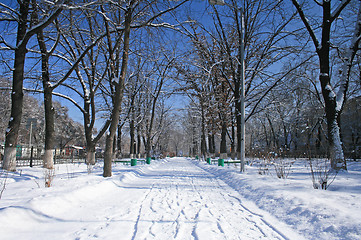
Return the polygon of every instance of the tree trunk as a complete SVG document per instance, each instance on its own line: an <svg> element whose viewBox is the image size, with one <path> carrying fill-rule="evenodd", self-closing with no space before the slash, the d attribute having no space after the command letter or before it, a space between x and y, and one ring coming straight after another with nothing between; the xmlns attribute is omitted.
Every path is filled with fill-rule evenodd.
<svg viewBox="0 0 361 240"><path fill-rule="evenodd" d="M116 83L112 114L111 117L111 121L109 129L109 132L106 137L106 147L105 151L104 162L103 177L108 177L112 176L112 171L111 167L113 154L113 141L118 124L121 104L124 89L124 85L127 67L128 61L129 51L130 27L132 16L132 10L130 7L126 9L124 27L124 43L122 61L121 72L119 77L119 81L120 82Z"/></svg>
<svg viewBox="0 0 361 240"><path fill-rule="evenodd" d="M140 155L141 153L141 135L140 130L138 125L137 130L137 154Z"/></svg>
<svg viewBox="0 0 361 240"><path fill-rule="evenodd" d="M204 159L206 159L207 150L206 141L205 124L205 116L203 100L201 98L201 125L202 123L201 130L201 153Z"/></svg>
<svg viewBox="0 0 361 240"><path fill-rule="evenodd" d="M317 132L317 138L315 144L315 146L317 154L321 155L320 154L321 144L322 139L322 135L321 131L322 133L321 125L319 125Z"/></svg>
<svg viewBox="0 0 361 240"><path fill-rule="evenodd" d="M197 139L195 135L196 135L196 130L193 126L192 137L192 146L191 150L192 149L191 153L193 154L190 154L194 156L198 155L198 143Z"/></svg>
<svg viewBox="0 0 361 240"><path fill-rule="evenodd" d="M130 133L130 153L129 151L130 155L137 153L136 152L135 146L136 148L135 139L135 133L134 122L133 118L130 122L130 131L129 129Z"/></svg>
<svg viewBox="0 0 361 240"><path fill-rule="evenodd" d="M214 153L212 146L212 138L211 140L212 136L209 132L208 134L208 143L209 153L212 154Z"/></svg>
<svg viewBox="0 0 361 240"><path fill-rule="evenodd" d="M52 104L52 89L48 87L44 87L44 97L45 119L45 152L43 162L44 160L44 167L48 169L53 169L54 167L54 161L53 163L54 155L55 142L54 117L55 113ZM43 84L47 84L49 82L47 82ZM44 75L44 71L43 69L43 73Z"/></svg>
<svg viewBox="0 0 361 240"><path fill-rule="evenodd" d="M232 127L231 131L232 131L231 135L232 133L231 137L232 135L231 146L231 158L234 159L235 159L236 155L235 146L235 129L234 122L232 119Z"/></svg>
<svg viewBox="0 0 361 240"><path fill-rule="evenodd" d="M21 3L20 1L20 13L17 34L17 44L18 46L15 50L15 55L13 75L12 89L11 100L11 111L10 120L6 132L5 147L3 163L3 169L10 171L16 171L16 146L18 138L18 134L20 126L22 116L23 100L23 90L24 68L26 52L26 44L19 44L23 39L25 35L27 28L27 22L30 0L25 0Z"/></svg>
<svg viewBox="0 0 361 240"><path fill-rule="evenodd" d="M270 117L267 117L267 119L269 123L271 131L273 138L273 148L274 148L278 149L279 147L278 139L277 139L273 125L271 120Z"/></svg>
<svg viewBox="0 0 361 240"><path fill-rule="evenodd" d="M103 173L103 177L111 177L112 175L112 163L113 151L112 153L113 147L113 136L112 138L110 134L107 134L106 137L106 147L104 155L104 162Z"/></svg>
<svg viewBox="0 0 361 240"><path fill-rule="evenodd" d="M327 124L328 139L329 151L330 155L331 167L336 170L342 168L344 158L342 146L340 138L340 134L339 127L337 121L336 101L336 97L333 92L331 87L330 76L330 66L329 57L330 45L331 17L331 3L324 0L323 7L323 19L322 38L321 47L318 53L319 57L320 67L320 74L319 79L321 84L322 92L323 97L325 102L325 109Z"/></svg>
<svg viewBox="0 0 361 240"><path fill-rule="evenodd" d="M146 157L147 158L151 157L151 145L149 139L146 141L145 147Z"/></svg>
<svg viewBox="0 0 361 240"><path fill-rule="evenodd" d="M96 153L95 150L95 145L91 145L89 146L87 145L86 161L87 165L95 165L96 160L95 153Z"/></svg>
<svg viewBox="0 0 361 240"><path fill-rule="evenodd" d="M220 151L221 155L223 153L227 153L226 139L227 133L227 125L225 121L223 121L222 124L221 136Z"/></svg>
<svg viewBox="0 0 361 240"><path fill-rule="evenodd" d="M122 156L122 127L119 123L118 127L117 132L118 130L117 139L117 145L118 153L118 157Z"/></svg>
<svg viewBox="0 0 361 240"><path fill-rule="evenodd" d="M52 102L53 89L51 86L49 70L49 54L44 39L43 30L40 30L37 35L38 42L42 55L41 59L42 65L42 80L44 92L44 100L45 122L45 153L43 157L43 164L44 168L50 169L54 169L54 157L55 139L54 119L55 113ZM36 21L38 21L37 16L36 17Z"/></svg>
<svg viewBox="0 0 361 240"><path fill-rule="evenodd" d="M313 30L304 14L302 9L297 0L292 0L292 1L308 31L314 43L319 58L320 72L319 80L321 84L322 93L325 104L325 109L327 125L328 141L328 147L331 165L331 169L338 170L342 168L347 168L344 164L344 157L340 135L340 129L337 121L338 115L341 110L341 106L337 106L337 102L342 100L340 99L336 100L336 95L331 86L329 57L330 53L330 43L331 23L335 20L350 1L350 0L342 1L331 15L331 1L324 0L322 3L323 15L321 44L319 43ZM341 83L340 96L343 99L347 90L347 79ZM357 33L357 29L360 25L358 21L356 25L356 35ZM355 48L358 49L358 41Z"/></svg>
<svg viewBox="0 0 361 240"><path fill-rule="evenodd" d="M116 142L117 142L116 129L115 132L113 139L113 148L112 152L113 154L112 158L114 158L116 154L116 145L117 147Z"/></svg>

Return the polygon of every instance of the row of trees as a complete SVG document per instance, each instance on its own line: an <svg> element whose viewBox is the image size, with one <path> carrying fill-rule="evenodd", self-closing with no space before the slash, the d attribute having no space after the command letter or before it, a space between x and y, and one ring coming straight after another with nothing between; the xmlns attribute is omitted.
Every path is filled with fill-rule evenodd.
<svg viewBox="0 0 361 240"><path fill-rule="evenodd" d="M25 92L24 95L24 108L22 120L19 130L19 139L21 139L18 143L30 148L32 146L39 150L36 152L40 154L43 149L45 132L44 105L31 95ZM55 147L61 150L70 145L76 145L81 146L84 144L83 129L83 125L70 118L68 108L59 104L61 103L56 101L53 103L55 114L55 131L54 136L56 144ZM10 90L11 83L6 79L0 78L0 97L4 100L0 102L1 115L0 118L0 129L5 132L10 115L10 107L11 109L10 96L11 92ZM0 142L4 143L5 139L5 135L0 135ZM29 146L30 142L31 146Z"/></svg>
<svg viewBox="0 0 361 240"><path fill-rule="evenodd" d="M183 32L191 41L192 47L189 53L177 67L179 74L183 77L179 81L182 89L186 90L192 99L192 109L188 114L199 117L198 122L201 133L197 134L190 128L190 135L196 135L199 140L194 142L193 146L199 143L202 156L214 152L214 134L220 135L220 153L226 153L229 146L231 152L239 152L241 139L240 112L241 87L240 82L242 71L241 61L243 30L245 46L245 88L246 108L247 144L249 151L301 151L309 156L311 150L316 154L327 153L330 158L333 169L345 168L342 141L340 132L342 111L345 107L346 99L360 96L360 58L359 54L361 35L361 6L359 1L343 1L339 2L327 1L258 1L246 0L241 3L237 1L229 1L222 7L211 7L209 13L212 17L212 23L202 24L196 22L188 28L182 28ZM358 138L357 127L352 129L352 144L357 146ZM343 125L347 128L351 125L346 121ZM244 16L244 30L242 26L242 16ZM208 134L208 150L206 146L206 138ZM230 139L230 144L226 145L226 139ZM356 109L360 106L353 104Z"/></svg>
<svg viewBox="0 0 361 240"><path fill-rule="evenodd" d="M166 153L170 144L178 151L181 144L179 138L183 138L183 148L189 148L190 154L198 154L198 146L203 156L216 152L216 141L220 139L220 153L227 153L229 147L234 155L241 152L242 123L241 99L245 93L248 145L250 149L258 147L296 149L306 143L311 144L311 135L327 126L327 144L333 168L339 169L344 159L340 136L340 117L347 98L357 95L360 89L359 78L360 6L358 1L344 0L331 5L331 1L276 1L262 0L226 1L224 6L206 5L206 19L197 21L197 11L193 12L191 6L200 5L189 1L139 1L135 0L119 1L47 1L23 0L0 5L1 34L0 40L2 63L8 69L3 74L12 73L11 115L5 138L4 168L13 171L16 165L15 146L18 141L23 111L24 90L42 93L44 97L45 137L44 167L51 168L55 142L55 113L53 97L57 96L73 103L83 115L84 133L88 164L95 164L95 147L105 135L104 177L111 176L111 162L114 155L121 153L122 131L130 132L130 154L139 154L144 150L148 158L155 149ZM188 109L184 114L183 129L174 122L168 100L174 92L185 94L191 100ZM246 82L244 90L241 83L244 76ZM245 54L245 67L241 59ZM173 145L168 138L172 134Z"/></svg>
<svg viewBox="0 0 361 240"><path fill-rule="evenodd" d="M12 95L11 114L8 129L6 133L3 168L14 172L16 165L15 147L18 140L23 108L24 84L25 79L33 81L29 85L32 91L44 93L45 125L45 143L44 166L48 168L54 168L52 159L55 141L54 134L54 123L55 111L52 98L56 96L62 97L72 102L83 114L88 164L95 164L95 145L106 132L106 144L104 158L104 177L111 176L111 161L113 157L116 131L119 127L119 120L126 81L133 78L133 73L127 74L131 45L145 47L146 43L136 43L138 39L148 31L145 27L151 27L156 28L169 25L156 22L161 16L181 6L184 2L170 2L138 1L134 0L113 2L114 1L45 1L26 0L5 4L1 3L1 17L2 29L1 44L3 56L8 56L13 63L13 67L4 59L3 63L8 65L13 74L12 81ZM153 93L154 87L156 91L149 101L152 106L147 110L150 116L145 135L145 143L147 154L149 155L152 137L152 127L155 120L155 105L160 95L164 80L167 63L158 58L166 53L162 52L152 61L153 65L146 75L141 76L141 72L135 74L146 80L139 80L146 95ZM95 136L95 122L101 115L105 116L104 125ZM138 54L141 62L151 57L148 53L144 58L141 52L133 54ZM146 81L150 82L157 82L155 87L150 85L147 89ZM129 37L132 31L135 37ZM16 31L16 39L12 36ZM42 88L38 88L41 81Z"/></svg>

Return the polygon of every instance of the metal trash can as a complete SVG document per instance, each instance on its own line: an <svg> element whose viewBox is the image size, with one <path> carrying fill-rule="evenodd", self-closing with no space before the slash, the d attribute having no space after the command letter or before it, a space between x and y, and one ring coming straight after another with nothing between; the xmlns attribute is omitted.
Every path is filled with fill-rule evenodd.
<svg viewBox="0 0 361 240"><path fill-rule="evenodd" d="M137 159L131 159L131 166L136 166L137 164Z"/></svg>
<svg viewBox="0 0 361 240"><path fill-rule="evenodd" d="M224 159L218 159L218 166L220 166L224 167Z"/></svg>

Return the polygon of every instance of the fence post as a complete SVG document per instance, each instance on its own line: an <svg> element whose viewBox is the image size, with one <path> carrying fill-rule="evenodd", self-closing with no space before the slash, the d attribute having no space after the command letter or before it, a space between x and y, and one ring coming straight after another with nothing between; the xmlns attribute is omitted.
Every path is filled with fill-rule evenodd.
<svg viewBox="0 0 361 240"><path fill-rule="evenodd" d="M30 167L33 167L33 146L31 146L31 150L30 159Z"/></svg>

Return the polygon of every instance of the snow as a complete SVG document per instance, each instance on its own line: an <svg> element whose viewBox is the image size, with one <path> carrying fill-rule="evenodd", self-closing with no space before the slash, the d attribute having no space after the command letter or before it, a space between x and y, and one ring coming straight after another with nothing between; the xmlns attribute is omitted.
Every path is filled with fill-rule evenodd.
<svg viewBox="0 0 361 240"><path fill-rule="evenodd" d="M117 83L118 85L119 83L119 78L118 77L114 77L113 80L113 82Z"/></svg>
<svg viewBox="0 0 361 240"><path fill-rule="evenodd" d="M336 95L332 88L330 84L327 84L325 87L325 89L329 91L329 98L332 99L336 97Z"/></svg>
<svg viewBox="0 0 361 240"><path fill-rule="evenodd" d="M89 98L90 94L89 90L86 88L85 87L84 96L87 98ZM88 101L89 101L89 100L88 99Z"/></svg>
<svg viewBox="0 0 361 240"><path fill-rule="evenodd" d="M327 191L312 189L312 183L305 162L300 160L295 162L287 179L278 179L272 171L270 175L259 175L257 165L247 166L245 173L239 173L239 166L232 165L221 167L185 158L168 158L163 160L153 160L150 165L138 165L134 167L118 164L113 165L113 176L109 178L102 178L102 164L98 162L88 176L86 164L71 164L55 165L55 177L51 188L44 188L44 169L37 167L21 167L14 173L0 173L2 183L7 175L6 188L0 200L0 239L207 239L361 239L361 220L359 216L361 212L361 163L353 162L349 164L349 171L339 174Z"/></svg>

